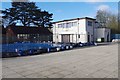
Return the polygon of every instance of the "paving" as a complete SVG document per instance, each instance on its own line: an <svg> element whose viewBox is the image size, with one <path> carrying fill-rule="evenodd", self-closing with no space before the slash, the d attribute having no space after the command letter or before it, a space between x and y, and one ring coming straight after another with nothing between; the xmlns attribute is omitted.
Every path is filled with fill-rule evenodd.
<svg viewBox="0 0 120 80"><path fill-rule="evenodd" d="M118 78L118 45L116 44L109 44L111 45L106 45L91 47L75 49L66 51L50 53L39 55L22 57L10 58L6 58L2 59L2 77L5 78Z"/></svg>

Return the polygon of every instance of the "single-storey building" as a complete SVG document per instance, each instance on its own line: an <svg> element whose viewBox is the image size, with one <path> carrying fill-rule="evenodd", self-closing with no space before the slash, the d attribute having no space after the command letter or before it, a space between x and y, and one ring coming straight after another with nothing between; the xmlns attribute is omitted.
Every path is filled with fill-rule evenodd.
<svg viewBox="0 0 120 80"><path fill-rule="evenodd" d="M53 37L52 31L49 30L51 29L40 27L31 27L17 26L10 26L6 28L6 41L9 43L18 41L22 42L23 41L28 41L32 42L43 41L52 41L52 35Z"/></svg>
<svg viewBox="0 0 120 80"><path fill-rule="evenodd" d="M95 36L96 39L94 40L97 40L99 42L110 42L111 40L111 32L109 28L103 27L98 27L94 30L96 30L95 33L96 33Z"/></svg>
<svg viewBox="0 0 120 80"><path fill-rule="evenodd" d="M99 27L101 26L98 24L99 23L95 21L97 20L92 18L86 17L82 18L78 18L65 20L59 21L53 23L53 42L63 42L67 43L69 42L76 43L83 42L81 43L90 42L94 42L98 40L100 38L104 40L105 41L110 41L110 29L106 28Z"/></svg>

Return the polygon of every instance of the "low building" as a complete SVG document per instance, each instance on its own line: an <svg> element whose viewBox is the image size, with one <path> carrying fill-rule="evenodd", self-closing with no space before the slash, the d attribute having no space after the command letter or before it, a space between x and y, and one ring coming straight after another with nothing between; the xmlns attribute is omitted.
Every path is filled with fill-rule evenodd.
<svg viewBox="0 0 120 80"><path fill-rule="evenodd" d="M31 27L17 26L9 26L8 28L7 26L6 33L7 40L6 41L10 43L12 42L21 41L19 42L26 41L35 42L40 41L38 42L43 41L52 41L52 35L53 35L51 31L47 28L39 27Z"/></svg>
<svg viewBox="0 0 120 80"><path fill-rule="evenodd" d="M109 41L111 40L106 39L110 37L110 32L111 31L105 28L99 28L98 29L99 25L96 21L97 20L92 18L86 17L83 18L78 18L65 20L59 21L53 23L53 42L63 42L67 43L69 42L76 43L83 42L81 43L92 42L97 41L98 38L104 38L104 41ZM103 36L99 34L102 34L102 31L105 35ZM107 30L109 33L109 34L108 36L106 32ZM107 35L107 37L105 36Z"/></svg>
<svg viewBox="0 0 120 80"><path fill-rule="evenodd" d="M96 39L94 39L98 42L110 42L111 40L111 32L109 28L103 27L99 27L94 30L96 30L95 33L96 33L95 36Z"/></svg>

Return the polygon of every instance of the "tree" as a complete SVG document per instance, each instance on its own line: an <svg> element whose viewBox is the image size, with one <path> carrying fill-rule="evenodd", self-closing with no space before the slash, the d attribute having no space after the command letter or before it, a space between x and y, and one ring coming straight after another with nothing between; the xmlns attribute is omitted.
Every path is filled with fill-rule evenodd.
<svg viewBox="0 0 120 80"><path fill-rule="evenodd" d="M116 33L120 33L120 31L118 29L118 16L115 14L113 14L110 12L102 10L98 10L96 15L96 19L101 25L101 27L106 27L110 28L112 33L115 34Z"/></svg>
<svg viewBox="0 0 120 80"><path fill-rule="evenodd" d="M7 24L10 25L14 23L18 24L17 23L24 25L22 26L29 26L33 25L36 26L34 25L41 26L46 27L44 26L48 25L52 23L49 21L53 20L50 18L52 18L52 14L50 14L46 11L41 11L41 9L38 9L38 8L35 4L34 2L12 2L12 8L7 9L1 12L5 15L3 16L4 20L9 20L6 22L10 22Z"/></svg>
<svg viewBox="0 0 120 80"><path fill-rule="evenodd" d="M111 14L113 15L109 16L109 21L108 19L107 28L108 26L111 30L113 34L120 33L120 30L118 28L118 19L117 15Z"/></svg>
<svg viewBox="0 0 120 80"><path fill-rule="evenodd" d="M16 18L17 13L15 12L15 8L11 8L7 9L4 11L1 12L6 16L2 16L3 20L3 24L8 24L5 26L13 24L17 19Z"/></svg>
<svg viewBox="0 0 120 80"><path fill-rule="evenodd" d="M52 17L53 14L49 14L48 12L44 10L45 11L39 12L37 12L37 15L35 19L36 22L34 23L38 25L39 22L41 24L38 26L47 27L53 26L52 25L51 21L53 20Z"/></svg>
<svg viewBox="0 0 120 80"><path fill-rule="evenodd" d="M109 16L108 12L100 10L97 11L96 19L101 25L102 27L106 27L107 25L108 19L109 21Z"/></svg>

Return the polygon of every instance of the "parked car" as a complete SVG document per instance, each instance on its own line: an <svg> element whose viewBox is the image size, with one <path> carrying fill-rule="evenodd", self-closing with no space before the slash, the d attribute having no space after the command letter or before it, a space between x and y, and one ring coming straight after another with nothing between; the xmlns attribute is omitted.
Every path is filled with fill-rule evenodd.
<svg viewBox="0 0 120 80"><path fill-rule="evenodd" d="M75 44L73 43L65 43L66 47L66 49L73 49L74 46L75 48Z"/></svg>
<svg viewBox="0 0 120 80"><path fill-rule="evenodd" d="M59 45L60 50L68 50L73 48L73 44L71 43L57 43L58 47Z"/></svg>
<svg viewBox="0 0 120 80"><path fill-rule="evenodd" d="M56 52L57 51L57 47L52 46L48 48L47 47L47 52Z"/></svg>
<svg viewBox="0 0 120 80"><path fill-rule="evenodd" d="M98 44L94 42L85 42L87 43L82 43L84 47L85 46L96 46Z"/></svg>
<svg viewBox="0 0 120 80"><path fill-rule="evenodd" d="M120 39L113 39L112 42L120 42Z"/></svg>
<svg viewBox="0 0 120 80"><path fill-rule="evenodd" d="M97 43L93 42L90 43L92 44L90 45L97 46Z"/></svg>
<svg viewBox="0 0 120 80"><path fill-rule="evenodd" d="M76 47L83 47L84 45L84 43L78 42L80 43L76 43Z"/></svg>

